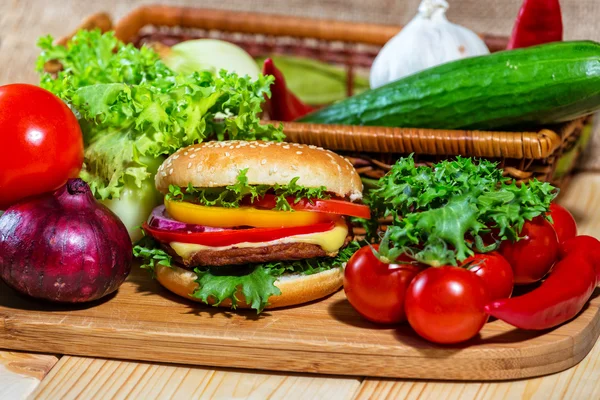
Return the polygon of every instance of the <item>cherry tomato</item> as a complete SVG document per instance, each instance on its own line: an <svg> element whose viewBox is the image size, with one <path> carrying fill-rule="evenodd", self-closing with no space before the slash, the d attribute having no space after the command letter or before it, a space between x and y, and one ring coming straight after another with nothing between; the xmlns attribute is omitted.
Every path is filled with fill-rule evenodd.
<svg viewBox="0 0 600 400"><path fill-rule="evenodd" d="M12 84L0 87L0 161L0 210L24 198L53 190L65 184L68 178L78 177L83 161L83 138L77 119L65 103L48 91L32 85L22 84Z"/></svg>
<svg viewBox="0 0 600 400"><path fill-rule="evenodd" d="M552 203L550 206L550 215L553 221L553 226L556 232L558 239L559 243L561 243L576 236L577 234L577 227L576 222L574 218L570 212L566 209L558 204Z"/></svg>
<svg viewBox="0 0 600 400"><path fill-rule="evenodd" d="M404 301L406 289L417 273L421 270L421 266L414 264L386 264L377 258L369 246L365 246L357 251L350 259L345 269L344 280L344 290L349 302L364 318L373 322L391 324L405 321ZM410 262L409 257L402 257L400 262ZM378 249L377 244L373 248Z"/></svg>
<svg viewBox="0 0 600 400"><path fill-rule="evenodd" d="M433 342L445 344L458 343L472 338L481 330L488 318L484 311L484 306L490 301L490 297L485 287L484 281L475 274L464 268L448 266L427 268L416 276L411 283L406 293L405 308L408 321L412 328L422 337Z"/></svg>
<svg viewBox="0 0 600 400"><path fill-rule="evenodd" d="M479 276L483 281L489 294L491 300L495 300L509 298L512 293L514 285L514 277L512 268L505 258L496 252L481 254L476 254L464 261L464 266L469 265L469 270Z"/></svg>
<svg viewBox="0 0 600 400"><path fill-rule="evenodd" d="M559 242L555 231L551 224L541 216L525 223L522 230L519 235L522 238L516 242L504 241L500 247L499 253L506 259L513 269L515 284L525 284L537 282L543 278L550 270L557 259L558 253Z"/></svg>
<svg viewBox="0 0 600 400"><path fill-rule="evenodd" d="M598 282L600 282L600 241L593 237L585 235L580 235L565 241L560 244L559 257L560 259L564 259L569 255L575 253L582 256L590 261L596 270Z"/></svg>

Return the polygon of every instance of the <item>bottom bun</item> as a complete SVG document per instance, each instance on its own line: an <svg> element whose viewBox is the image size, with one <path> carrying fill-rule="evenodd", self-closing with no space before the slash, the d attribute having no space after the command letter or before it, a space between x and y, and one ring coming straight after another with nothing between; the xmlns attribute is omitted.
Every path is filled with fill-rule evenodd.
<svg viewBox="0 0 600 400"><path fill-rule="evenodd" d="M343 284L343 268L335 268L312 275L293 275L281 277L275 281L275 285L280 289L281 295L271 296L268 300L269 304L266 309L290 306L309 302L326 296L339 290ZM168 267L157 265L155 271L158 282L172 292L188 299L200 302L203 301L190 295L198 288L196 273L177 266ZM239 300L237 304L237 308L251 308L246 302L242 293L239 290L236 296ZM231 302L228 298L218 306L231 307ZM209 304L214 304L214 299L209 298Z"/></svg>

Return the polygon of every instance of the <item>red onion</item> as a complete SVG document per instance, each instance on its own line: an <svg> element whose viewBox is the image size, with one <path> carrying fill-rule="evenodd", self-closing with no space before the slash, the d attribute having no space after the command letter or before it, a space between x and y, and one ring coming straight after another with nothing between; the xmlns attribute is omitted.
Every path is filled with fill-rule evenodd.
<svg viewBox="0 0 600 400"><path fill-rule="evenodd" d="M186 223L175 220L170 217L166 211L165 206L162 205L155 208L148 220L148 225L153 228L174 231L182 231L198 233L199 232L213 232L226 230L226 229Z"/></svg>
<svg viewBox="0 0 600 400"><path fill-rule="evenodd" d="M10 286L20 292L36 298L59 302L77 303L95 300L113 292L122 284L131 270L132 257L132 245L125 226L110 210L96 201L86 183L80 179L70 179L67 184L54 192L18 203L7 210L0 218L0 277Z"/></svg>

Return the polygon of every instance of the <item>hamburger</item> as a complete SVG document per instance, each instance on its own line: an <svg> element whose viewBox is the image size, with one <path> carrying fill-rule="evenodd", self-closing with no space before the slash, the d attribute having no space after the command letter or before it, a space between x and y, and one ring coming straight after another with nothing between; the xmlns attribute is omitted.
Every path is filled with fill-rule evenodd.
<svg viewBox="0 0 600 400"><path fill-rule="evenodd" d="M351 239L348 217L370 218L369 208L362 204L362 182L352 164L346 159L330 151L312 146L282 142L242 141L219 141L202 143L178 150L159 167L155 180L157 190L165 195L164 205L155 209L144 227L145 237L135 248L135 254L143 259L145 268L153 268L156 279L171 292L190 299L220 306L262 309L295 305L319 299L340 289L343 282L343 266L358 247Z"/></svg>

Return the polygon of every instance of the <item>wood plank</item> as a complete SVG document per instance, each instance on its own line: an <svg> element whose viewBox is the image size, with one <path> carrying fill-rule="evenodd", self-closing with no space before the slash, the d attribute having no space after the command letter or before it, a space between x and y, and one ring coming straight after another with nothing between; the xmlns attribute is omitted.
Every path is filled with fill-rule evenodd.
<svg viewBox="0 0 600 400"><path fill-rule="evenodd" d="M360 385L360 379L306 375L293 375L258 373L240 371L216 370L195 367L173 366L64 356L31 397L34 399L93 399L100 398L123 399L127 398L160 399L177 399L181 398L212 399L248 398L253 399L351 399Z"/></svg>
<svg viewBox="0 0 600 400"><path fill-rule="evenodd" d="M58 358L52 355L32 354L17 352L0 351L0 399L9 399L14 400L27 398L35 389L50 370L57 362Z"/></svg>
<svg viewBox="0 0 600 400"><path fill-rule="evenodd" d="M576 399L600 399L600 382L597 378L600 374L600 342L598 342L588 356L579 364L573 368L560 373L532 379L503 382L480 383L468 382L449 382L403 381L365 379L354 400L373 399L390 399L423 400L427 399L446 400L503 400L520 399L543 400Z"/></svg>

